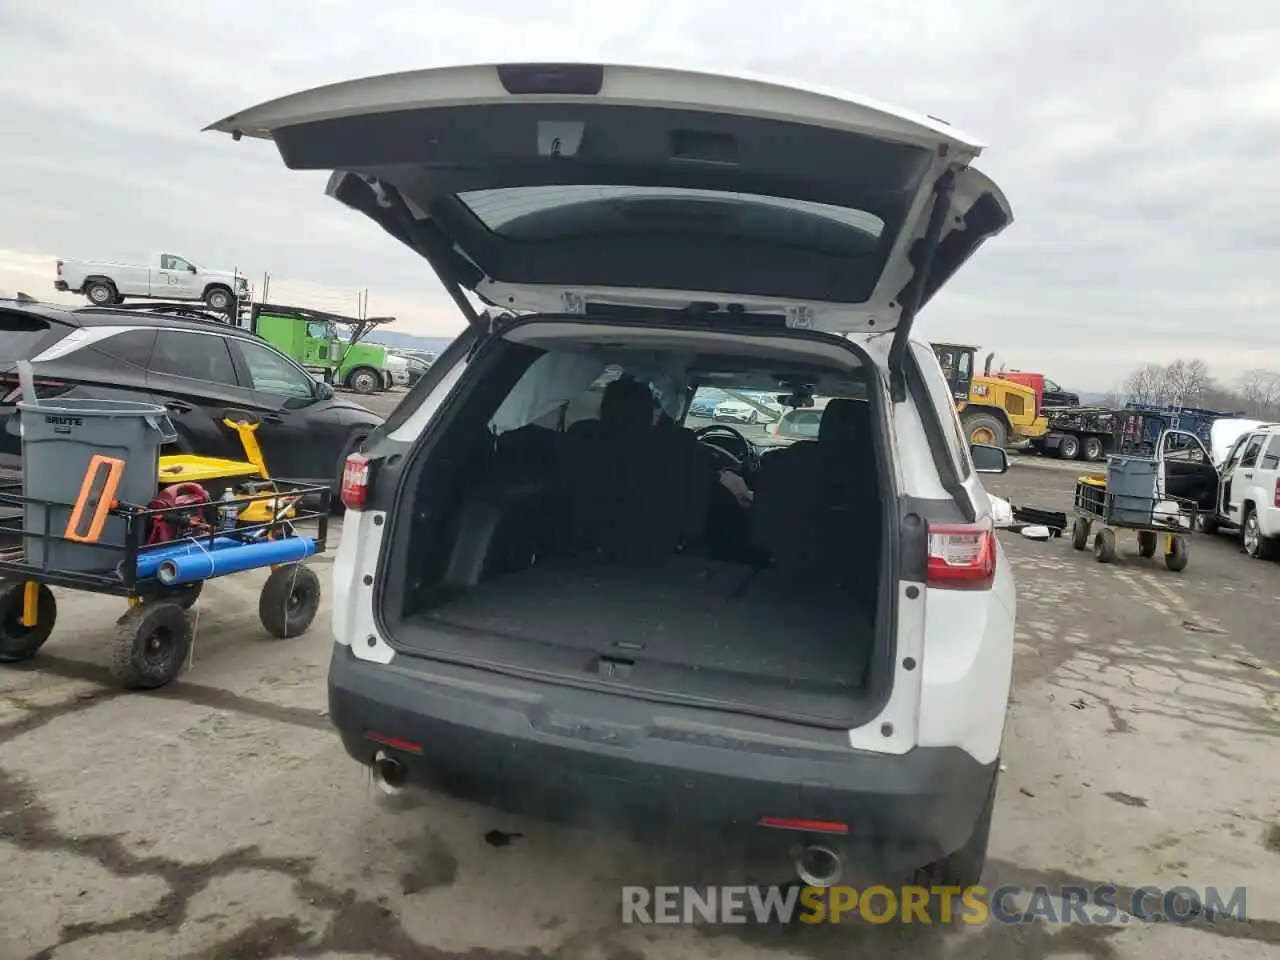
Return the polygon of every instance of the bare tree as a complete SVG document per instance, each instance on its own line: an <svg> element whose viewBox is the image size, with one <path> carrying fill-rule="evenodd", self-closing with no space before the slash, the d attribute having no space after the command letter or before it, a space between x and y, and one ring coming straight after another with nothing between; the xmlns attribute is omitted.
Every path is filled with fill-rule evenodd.
<svg viewBox="0 0 1280 960"><path fill-rule="evenodd" d="M1207 365L1200 359L1178 359L1164 369L1164 402L1182 406L1199 406L1212 381Z"/></svg>
<svg viewBox="0 0 1280 960"><path fill-rule="evenodd" d="M1178 360L1168 365L1149 363L1134 370L1124 381L1123 392L1127 401L1146 404L1208 407L1226 413L1233 413L1270 420L1280 420L1280 372L1259 368L1248 370L1229 385L1215 380L1205 361L1193 358ZM1116 406L1124 405L1113 396L1107 401Z"/></svg>
<svg viewBox="0 0 1280 960"><path fill-rule="evenodd" d="M1125 381L1124 388L1130 402L1144 404L1160 404L1166 401L1166 368L1159 364L1149 363L1132 372Z"/></svg>
<svg viewBox="0 0 1280 960"><path fill-rule="evenodd" d="M1262 418L1271 419L1276 416L1280 407L1280 376L1277 372L1260 368L1255 368L1247 371L1238 378L1236 385L1236 392L1243 408L1249 413Z"/></svg>

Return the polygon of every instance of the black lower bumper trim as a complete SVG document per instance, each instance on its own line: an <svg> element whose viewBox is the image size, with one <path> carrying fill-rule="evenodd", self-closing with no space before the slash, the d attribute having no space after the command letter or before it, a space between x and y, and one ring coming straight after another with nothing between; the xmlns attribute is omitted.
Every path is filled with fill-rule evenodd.
<svg viewBox="0 0 1280 960"><path fill-rule="evenodd" d="M761 816L847 823L849 833L824 838L852 856L873 859L879 867L918 867L960 848L970 836L988 794L997 764L981 764L956 748L917 748L900 757L826 748L813 750L779 748L777 740L754 739L725 727L724 736L703 733L683 736L670 710L662 727L618 729L606 737L588 736L573 722L570 690L547 688L556 705L522 693L503 700L499 686L460 685L429 671L430 661L400 656L390 666L359 660L344 646L335 646L329 673L330 716L352 758L370 766L379 750L400 760L408 783L544 820L597 826L641 837L750 835L753 846L766 836L785 850L797 840L794 832L759 828Z"/></svg>

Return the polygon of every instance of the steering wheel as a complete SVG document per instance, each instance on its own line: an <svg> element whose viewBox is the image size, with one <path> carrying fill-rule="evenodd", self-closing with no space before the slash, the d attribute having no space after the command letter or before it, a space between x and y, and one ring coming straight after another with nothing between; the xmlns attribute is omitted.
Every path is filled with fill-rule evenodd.
<svg viewBox="0 0 1280 960"><path fill-rule="evenodd" d="M696 431L694 435L697 441L703 443L722 454L740 468L748 467L753 458L754 447L741 432L734 428L723 424L711 424ZM717 443L706 442L712 437L724 437L733 441L740 451L736 453Z"/></svg>

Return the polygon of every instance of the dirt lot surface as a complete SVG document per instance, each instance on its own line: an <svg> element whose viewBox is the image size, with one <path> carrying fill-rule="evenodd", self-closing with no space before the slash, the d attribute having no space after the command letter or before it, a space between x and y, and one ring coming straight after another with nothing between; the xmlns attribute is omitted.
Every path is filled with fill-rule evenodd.
<svg viewBox="0 0 1280 960"><path fill-rule="evenodd" d="M1020 609L1015 684L986 883L1116 885L1124 893L1144 884L1246 887L1249 923L982 926L638 927L619 923L620 883L716 883L681 854L634 846L618 838L542 826L437 797L387 804L340 748L326 717L327 607L310 634L292 641L269 641L255 616L260 577L244 575L210 584L201 600L193 664L179 683L152 695L120 694L106 681L106 645L119 602L62 594L57 632L36 661L0 672L0 960L106 958L326 958L639 960L643 958L1068 958L1255 958L1280 956L1280 640L1280 566L1248 560L1228 540L1196 540L1184 574L1131 556L1109 567L1057 540L1041 544L1006 533L1003 544L1018 577ZM988 486L1019 504L1064 507L1075 471L1050 462L1020 462Z"/></svg>

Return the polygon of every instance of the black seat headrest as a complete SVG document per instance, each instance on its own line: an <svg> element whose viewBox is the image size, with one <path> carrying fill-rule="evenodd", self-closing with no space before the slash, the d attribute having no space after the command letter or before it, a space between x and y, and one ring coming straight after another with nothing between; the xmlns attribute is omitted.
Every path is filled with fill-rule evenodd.
<svg viewBox="0 0 1280 960"><path fill-rule="evenodd" d="M600 422L610 432L630 430L642 426L651 426L654 421L654 398L648 386L632 378L623 376L605 388L600 407Z"/></svg>
<svg viewBox="0 0 1280 960"><path fill-rule="evenodd" d="M823 411L819 427L818 440L820 444L840 447L861 442L869 431L870 421L869 407L866 402L850 399L831 399Z"/></svg>

